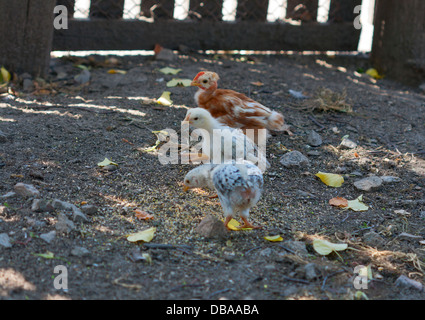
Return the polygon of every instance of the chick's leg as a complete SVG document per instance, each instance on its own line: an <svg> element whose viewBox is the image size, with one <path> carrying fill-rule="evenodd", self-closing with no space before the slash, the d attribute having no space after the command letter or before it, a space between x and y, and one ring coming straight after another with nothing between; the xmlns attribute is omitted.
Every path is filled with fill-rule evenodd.
<svg viewBox="0 0 425 320"><path fill-rule="evenodd" d="M247 228L260 229L263 227L261 226L256 226L252 224L248 221L249 211L249 209L246 209L241 212L240 216L243 222L243 224L238 228Z"/></svg>

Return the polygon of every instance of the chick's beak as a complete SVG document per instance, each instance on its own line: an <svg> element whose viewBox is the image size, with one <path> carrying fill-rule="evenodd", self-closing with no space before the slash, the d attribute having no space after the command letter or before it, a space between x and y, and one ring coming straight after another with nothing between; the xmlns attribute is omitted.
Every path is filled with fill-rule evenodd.
<svg viewBox="0 0 425 320"><path fill-rule="evenodd" d="M189 122L189 124L192 124L192 120L190 119L190 115L188 115L190 114L186 115L185 119L182 121L187 122Z"/></svg>
<svg viewBox="0 0 425 320"><path fill-rule="evenodd" d="M183 186L183 191L186 192L190 189L190 187L186 185Z"/></svg>
<svg viewBox="0 0 425 320"><path fill-rule="evenodd" d="M199 88L200 84L196 81L192 81L191 84L191 86L198 86Z"/></svg>

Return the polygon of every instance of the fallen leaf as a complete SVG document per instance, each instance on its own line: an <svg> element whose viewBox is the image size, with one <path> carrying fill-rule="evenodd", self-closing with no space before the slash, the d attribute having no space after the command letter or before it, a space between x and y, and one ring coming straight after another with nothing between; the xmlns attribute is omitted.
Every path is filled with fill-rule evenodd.
<svg viewBox="0 0 425 320"><path fill-rule="evenodd" d="M322 182L323 182L327 185L333 187L340 187L344 181L344 178L340 175L338 174L328 173L319 172L315 175L320 178Z"/></svg>
<svg viewBox="0 0 425 320"><path fill-rule="evenodd" d="M169 87L173 87L180 86L187 87L191 86L192 80L188 79L179 79L175 78L167 82L166 86Z"/></svg>
<svg viewBox="0 0 425 320"><path fill-rule="evenodd" d="M40 257L47 259L53 259L55 258L54 253L53 253L49 251L48 251L44 254L35 254L35 253L32 255Z"/></svg>
<svg viewBox="0 0 425 320"><path fill-rule="evenodd" d="M177 69L169 67L165 67L161 69L158 70L161 72L168 75L175 75L183 70L181 69Z"/></svg>
<svg viewBox="0 0 425 320"><path fill-rule="evenodd" d="M154 218L154 217L145 211L143 211L139 209L135 209L134 212L135 212L135 216L140 220L153 220Z"/></svg>
<svg viewBox="0 0 425 320"><path fill-rule="evenodd" d="M359 197L354 200L349 200L348 203L347 208L352 210L355 211L367 211L369 207L363 203L363 199L361 194Z"/></svg>
<svg viewBox="0 0 425 320"><path fill-rule="evenodd" d="M402 216L410 216L411 214L411 213L403 209L399 209L401 210L394 210L394 214L395 213Z"/></svg>
<svg viewBox="0 0 425 320"><path fill-rule="evenodd" d="M155 151L157 147L158 147L162 140L163 141L165 140L159 136L161 135L168 136L169 134L168 132L164 130L159 130L161 131L152 131L157 137L157 139L154 146L146 148L145 150L146 152L150 152Z"/></svg>
<svg viewBox="0 0 425 320"><path fill-rule="evenodd" d="M166 106L171 106L173 102L172 101L170 98L171 92L167 91L164 91L161 96L157 101L157 103Z"/></svg>
<svg viewBox="0 0 425 320"><path fill-rule="evenodd" d="M10 81L11 77L11 76L8 70L6 69L2 66L0 69L0 83L6 83Z"/></svg>
<svg viewBox="0 0 425 320"><path fill-rule="evenodd" d="M239 231L244 230L242 231L249 230L254 230L251 228L238 228L240 227L240 223L236 220L235 219L231 219L227 225L229 229L235 231Z"/></svg>
<svg viewBox="0 0 425 320"><path fill-rule="evenodd" d="M111 74L126 74L127 72L128 71L115 69L111 69L106 73Z"/></svg>
<svg viewBox="0 0 425 320"><path fill-rule="evenodd" d="M374 78L375 79L381 79L385 76L379 74L377 70L373 68L369 68L371 69L368 69L365 73Z"/></svg>
<svg viewBox="0 0 425 320"><path fill-rule="evenodd" d="M348 244L344 243L340 244L335 244L323 239L315 239L313 242L313 247L317 253L318 253L322 255L327 255L334 251L334 252L338 251L342 251L348 248Z"/></svg>
<svg viewBox="0 0 425 320"><path fill-rule="evenodd" d="M362 300L362 299L366 300L370 300L369 299L365 293L361 291L357 291L355 294L355 298L358 300Z"/></svg>
<svg viewBox="0 0 425 320"><path fill-rule="evenodd" d="M265 84L259 81L256 82L251 82L252 85L258 86L262 86Z"/></svg>
<svg viewBox="0 0 425 320"><path fill-rule="evenodd" d="M151 228L135 233L130 234L127 236L127 240L131 242L135 242L140 241L149 242L153 239L156 229L155 227L151 227Z"/></svg>
<svg viewBox="0 0 425 320"><path fill-rule="evenodd" d="M100 167L104 167L109 165L113 165L118 166L118 164L114 162L113 162L107 158L106 157L103 161L98 163L97 165Z"/></svg>
<svg viewBox="0 0 425 320"><path fill-rule="evenodd" d="M283 241L283 239L280 235L277 235L273 236L265 236L264 239L272 242L278 242Z"/></svg>
<svg viewBox="0 0 425 320"><path fill-rule="evenodd" d="M330 198L329 203L330 205L338 207L347 207L348 205L348 200L344 198L340 197L335 197L331 199Z"/></svg>

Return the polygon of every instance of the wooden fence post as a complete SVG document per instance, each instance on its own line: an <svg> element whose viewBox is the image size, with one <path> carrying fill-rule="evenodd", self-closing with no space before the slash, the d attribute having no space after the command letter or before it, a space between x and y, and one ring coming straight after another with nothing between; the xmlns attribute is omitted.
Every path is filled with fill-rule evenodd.
<svg viewBox="0 0 425 320"><path fill-rule="evenodd" d="M53 11L57 0L0 0L0 65L4 65L8 70L19 73L26 72L30 73L34 77L41 76L45 76L48 70L53 36L53 23L54 15Z"/></svg>
<svg viewBox="0 0 425 320"><path fill-rule="evenodd" d="M387 76L407 84L414 85L418 85L425 82L425 21L424 17L425 9L425 0L406 0L402 1L396 0L377 0L375 10L374 33L371 58L374 65L380 72Z"/></svg>

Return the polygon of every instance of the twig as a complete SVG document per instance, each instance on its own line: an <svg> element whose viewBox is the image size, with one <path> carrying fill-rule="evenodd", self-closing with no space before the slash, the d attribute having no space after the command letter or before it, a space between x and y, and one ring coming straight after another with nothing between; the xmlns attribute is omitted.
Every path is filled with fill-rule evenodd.
<svg viewBox="0 0 425 320"><path fill-rule="evenodd" d="M326 276L323 281L321 288L322 291L324 291L325 286L328 279L335 276L336 275L347 271L343 270L340 270L335 272L334 272Z"/></svg>
<svg viewBox="0 0 425 320"><path fill-rule="evenodd" d="M313 116L309 116L309 119L318 126L320 127L320 131L321 130L325 129L325 126L324 126L316 120Z"/></svg>
<svg viewBox="0 0 425 320"><path fill-rule="evenodd" d="M283 278L289 281L297 282L305 284L310 284L312 283L306 280L301 279L293 278L283 275L282 276Z"/></svg>
<svg viewBox="0 0 425 320"><path fill-rule="evenodd" d="M144 243L143 245L148 248L155 249L187 249L191 250L193 248L187 245L165 244L151 243Z"/></svg>

